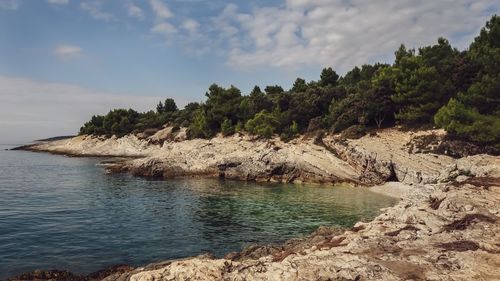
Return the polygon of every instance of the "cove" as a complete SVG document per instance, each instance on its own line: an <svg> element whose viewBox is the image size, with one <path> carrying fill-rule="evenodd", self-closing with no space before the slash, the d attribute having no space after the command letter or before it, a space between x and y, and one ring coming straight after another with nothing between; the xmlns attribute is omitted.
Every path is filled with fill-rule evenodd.
<svg viewBox="0 0 500 281"><path fill-rule="evenodd" d="M96 158L71 158L47 154L18 151L4 151L0 146L0 246L0 279L37 269L64 269L83 274L117 264L143 265L148 263L197 255L208 252L221 256L229 252L241 250L244 246L255 244L281 243L288 239L307 235L322 225L348 227L360 220L369 220L378 214L380 208L395 204L396 199L373 193L365 189L345 186L319 186L276 184L262 184L211 179L184 179L160 181L123 175L106 175Z"/></svg>

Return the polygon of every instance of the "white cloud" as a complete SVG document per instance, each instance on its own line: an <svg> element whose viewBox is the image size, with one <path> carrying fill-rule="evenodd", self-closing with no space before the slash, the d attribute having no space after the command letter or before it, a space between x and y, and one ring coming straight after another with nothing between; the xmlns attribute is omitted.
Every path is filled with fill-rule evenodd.
<svg viewBox="0 0 500 281"><path fill-rule="evenodd" d="M173 13L171 12L169 8L165 3L160 0L150 0L150 4L153 11L158 19L167 19L173 17Z"/></svg>
<svg viewBox="0 0 500 281"><path fill-rule="evenodd" d="M163 98L158 97L121 95L87 89L77 86L65 84L40 82L23 78L9 77L0 75L0 143L13 143L26 142L37 139L60 135L76 134L83 123L87 121L93 114L104 114L113 108L133 108L139 111L146 111L154 108L158 101Z"/></svg>
<svg viewBox="0 0 500 281"><path fill-rule="evenodd" d="M185 19L182 23L182 28L187 31L191 34L193 34L197 33L199 27L199 23L195 20L191 19Z"/></svg>
<svg viewBox="0 0 500 281"><path fill-rule="evenodd" d="M126 5L126 6L128 13L129 16L138 18L142 18L144 17L144 13L142 9L133 3L132 2L128 2Z"/></svg>
<svg viewBox="0 0 500 281"><path fill-rule="evenodd" d="M249 12L240 12L235 4L230 4L211 22L224 46L228 46L228 63L238 68L249 68L261 66L272 66L282 68L298 67L310 65L332 66L342 72L353 66L391 56L400 43L404 43L408 46L415 47L434 43L439 36L446 37L463 49L467 46L493 12L500 11L500 3L496 0L462 0L424 1L402 0L398 1L332 0L287 0L283 6L259 7Z"/></svg>
<svg viewBox="0 0 500 281"><path fill-rule="evenodd" d="M109 21L115 20L115 18L113 14L103 11L102 8L103 3L102 0L94 0L92 1L81 2L80 4L80 8L91 15L94 18L98 20Z"/></svg>
<svg viewBox="0 0 500 281"><path fill-rule="evenodd" d="M16 10L19 8L20 4L20 0L0 0L0 9L9 10Z"/></svg>
<svg viewBox="0 0 500 281"><path fill-rule="evenodd" d="M46 0L49 2L47 3L59 5L64 5L69 3L69 0Z"/></svg>
<svg viewBox="0 0 500 281"><path fill-rule="evenodd" d="M162 22L155 25L151 28L151 32L154 33L161 34L167 36L173 35L173 34L177 33L177 28L171 24L170 24L166 22Z"/></svg>
<svg viewBox="0 0 500 281"><path fill-rule="evenodd" d="M72 58L81 56L83 52L83 49L77 46L69 45L57 45L54 50L54 54L60 58Z"/></svg>

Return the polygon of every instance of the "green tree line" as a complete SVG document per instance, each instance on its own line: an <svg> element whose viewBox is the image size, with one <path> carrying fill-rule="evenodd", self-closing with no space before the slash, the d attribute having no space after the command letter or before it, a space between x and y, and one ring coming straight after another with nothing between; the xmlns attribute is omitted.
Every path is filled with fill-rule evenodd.
<svg viewBox="0 0 500 281"><path fill-rule="evenodd" d="M368 127L389 127L397 124L409 127L436 125L444 129L453 137L479 143L499 145L500 141L500 18L496 14L486 24L467 50L460 51L452 47L446 38L439 38L434 45L409 50L402 44L396 52L393 64L367 64L354 68L341 77L330 67L323 69L318 80L308 82L301 78L296 79L291 89L285 91L280 85L269 85L262 90L257 86L247 95L243 95L239 89L233 86L225 88L215 84L211 85L206 93L206 101L201 103L190 103L180 110L172 98L159 103L156 110L140 113L130 109L114 109L104 116L93 116L80 130L80 134L109 135L122 135L143 131L149 128L160 128L165 124L188 128L188 135L192 138L209 138L220 132L226 135L244 132L268 138L277 135L286 140L293 138L299 134L320 129L341 132L347 129L361 131Z"/></svg>

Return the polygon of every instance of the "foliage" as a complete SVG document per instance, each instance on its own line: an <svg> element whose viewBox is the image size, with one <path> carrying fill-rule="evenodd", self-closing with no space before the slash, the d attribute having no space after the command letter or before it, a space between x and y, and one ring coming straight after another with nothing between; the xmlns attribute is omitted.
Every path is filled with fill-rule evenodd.
<svg viewBox="0 0 500 281"><path fill-rule="evenodd" d="M189 127L188 133L191 138L207 138L211 136L212 134L209 127L207 120L206 115L202 108L200 108L194 112L194 116L193 121Z"/></svg>
<svg viewBox="0 0 500 281"><path fill-rule="evenodd" d="M226 118L221 125L221 132L224 136L228 136L234 134L235 130L233 126L232 125L230 120Z"/></svg>
<svg viewBox="0 0 500 281"><path fill-rule="evenodd" d="M435 123L456 137L475 142L492 144L500 148L500 17L495 15L486 24L469 48L469 52L465 54L460 62L458 71L456 72L467 78L467 87L462 87L456 98L450 99L446 106L442 107L434 118Z"/></svg>
<svg viewBox="0 0 500 281"><path fill-rule="evenodd" d="M273 134L274 134L279 123L276 117L271 113L266 112L268 111L263 110L255 115L255 117L247 121L245 125L245 130L249 133L267 138L271 138Z"/></svg>
<svg viewBox="0 0 500 281"><path fill-rule="evenodd" d="M285 129L280 135L280 138L284 141L288 141L297 137L299 133L298 124L294 121L292 121L292 124Z"/></svg>
<svg viewBox="0 0 500 281"><path fill-rule="evenodd" d="M160 113L167 113L174 112L178 110L177 106L175 102L172 98L167 98L164 103L161 102L161 100L157 106L157 112Z"/></svg>
<svg viewBox="0 0 500 281"><path fill-rule="evenodd" d="M325 86L336 86L338 82L339 76L331 67L327 67L329 68L324 68L321 73L320 78L319 85L324 87Z"/></svg>
<svg viewBox="0 0 500 281"><path fill-rule="evenodd" d="M436 124L444 129L451 134L457 137L471 141L482 143L500 144L500 114L492 115L484 115L480 113L474 108L467 107L462 103L454 99L451 99L448 104L440 109L434 118Z"/></svg>
<svg viewBox="0 0 500 281"><path fill-rule="evenodd" d="M396 53L396 61L392 78L395 88L395 92L392 98L397 109L395 117L401 124L414 125L423 124L431 122L433 116L441 106L445 104L455 91L451 77L453 65L455 60L459 53L451 47L446 39L438 38L438 44L420 48L417 56L413 50L407 51L403 44Z"/></svg>
<svg viewBox="0 0 500 281"><path fill-rule="evenodd" d="M392 126L396 123L405 126L427 126L433 124L442 127L455 137L481 143L498 144L500 109L500 17L495 15L486 24L467 50L459 52L444 38L439 38L435 44L416 49L408 49L403 44L394 52L395 58L392 64L365 64L354 68L341 77L330 67L323 68L318 81L307 81L298 77L288 92L278 85L267 85L263 92L259 86L255 86L248 95L243 95L239 89L233 86L226 88L213 83L206 93L206 101L199 103L190 103L180 110L171 98L160 101L155 110L139 113L131 109L115 109L103 116L95 115L81 127L80 133L85 134L122 136L129 133L142 132L148 129L158 129L166 125L188 128L188 136L192 138L209 138L220 132L224 135L244 132L268 138L278 134L283 140L289 140L305 132L323 129L359 136L368 128Z"/></svg>
<svg viewBox="0 0 500 281"><path fill-rule="evenodd" d="M305 80L301 78L297 78L295 81L291 90L293 92L302 92L306 91L308 87Z"/></svg>

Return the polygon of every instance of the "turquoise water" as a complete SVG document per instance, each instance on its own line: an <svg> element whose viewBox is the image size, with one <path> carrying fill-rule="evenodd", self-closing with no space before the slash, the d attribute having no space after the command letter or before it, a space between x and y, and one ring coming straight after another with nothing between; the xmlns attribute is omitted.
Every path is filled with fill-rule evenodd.
<svg viewBox="0 0 500 281"><path fill-rule="evenodd" d="M249 244L279 243L291 238L308 234L321 225L351 226L360 219L369 219L375 216L380 208L394 204L396 200L358 188L246 183L208 179L195 179L159 181L132 177L128 175L105 175L97 160L86 158L72 158L47 154L18 151L4 151L5 145L0 147L0 279L35 269L66 269L78 273L89 273L111 265L120 264L142 265L152 262L201 254L209 251L219 256L231 251L236 251Z"/></svg>

